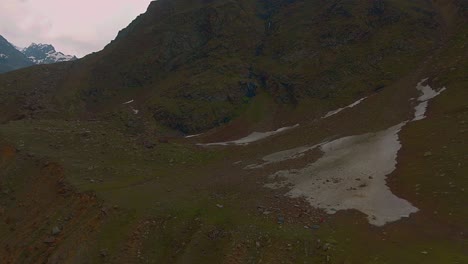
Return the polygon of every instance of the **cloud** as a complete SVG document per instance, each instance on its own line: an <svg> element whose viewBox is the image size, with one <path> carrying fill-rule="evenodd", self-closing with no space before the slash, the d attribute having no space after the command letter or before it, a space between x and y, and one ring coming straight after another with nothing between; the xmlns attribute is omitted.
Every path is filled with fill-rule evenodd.
<svg viewBox="0 0 468 264"><path fill-rule="evenodd" d="M132 20L145 11L151 0L88 0L74 1L52 0L0 0L0 34L17 46L27 47L31 42L53 44L58 51L73 55L82 56L101 49L113 39L121 29L127 26Z"/></svg>

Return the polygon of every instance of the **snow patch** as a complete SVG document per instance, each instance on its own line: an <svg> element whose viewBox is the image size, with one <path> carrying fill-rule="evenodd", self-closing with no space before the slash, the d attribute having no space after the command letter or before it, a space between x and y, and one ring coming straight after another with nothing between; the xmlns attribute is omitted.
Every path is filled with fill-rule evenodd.
<svg viewBox="0 0 468 264"><path fill-rule="evenodd" d="M199 133L201 134L188 135L184 137L186 138L190 138L197 137L203 134L204 133Z"/></svg>
<svg viewBox="0 0 468 264"><path fill-rule="evenodd" d="M132 100L122 103L122 105L124 105L129 104L134 102L133 98Z"/></svg>
<svg viewBox="0 0 468 264"><path fill-rule="evenodd" d="M313 150L327 143L328 142L325 142L311 146L303 146L270 154L262 158L263 162L264 163L258 164L252 164L245 167L244 169L256 169L261 168L270 164L284 161L292 159L296 159L304 156L306 152Z"/></svg>
<svg viewBox="0 0 468 264"><path fill-rule="evenodd" d="M298 124L297 124L293 126L280 128L274 131L264 132L254 132L247 136L243 138L233 141L221 142L202 144L200 143L196 145L205 146L217 146L238 145L247 145L253 142L258 141L263 139L277 134L297 127L300 125Z"/></svg>
<svg viewBox="0 0 468 264"><path fill-rule="evenodd" d="M416 88L422 93L420 97L419 96L417 100L420 102L416 107L415 105L415 113L413 121L421 120L427 117L425 115L427 109L428 103L429 100L439 95L444 91L446 90L445 86L437 91L433 89L428 85L423 85L427 80L427 78L422 80L422 81L418 83Z"/></svg>
<svg viewBox="0 0 468 264"><path fill-rule="evenodd" d="M286 195L293 198L304 197L312 206L323 209L331 215L340 210L356 209L366 214L370 225L382 226L387 223L396 221L418 211L419 210L407 201L394 195L386 184L386 177L395 170L397 163L397 155L401 145L398 134L407 123L425 118L424 114L430 100L446 90L445 87L437 91L433 90L430 86L422 84L428 79L424 79L415 87L423 94L417 99L420 103L415 107L415 116L413 120L403 122L380 132L345 137L335 140L318 144L313 146L304 146L278 152L268 155L263 158L264 163L259 165L255 164L245 167L245 169L257 169L272 163L302 157L307 151L318 148L324 153L321 158L303 168L278 171L269 177L274 181L264 186L270 188L290 188ZM364 99L361 99L351 105L357 105Z"/></svg>
<svg viewBox="0 0 468 264"><path fill-rule="evenodd" d="M290 190L286 195L293 198L303 197L314 207L324 209L327 213L332 214L339 210L357 209L367 215L369 223L378 226L407 217L418 210L407 201L395 196L386 185L386 176L396 169L397 152L401 147L397 134L406 123L402 123L383 131L355 136L341 138L321 145L320 149L325 153L322 158L302 169L280 171L270 176L270 178L279 181L265 185L270 188L280 188L289 186Z"/></svg>
<svg viewBox="0 0 468 264"><path fill-rule="evenodd" d="M328 112L325 116L322 117L322 119L327 118L336 114L337 114L342 111L348 108L352 108L358 105L368 97L364 97L353 103L345 107L337 109L337 110L332 111Z"/></svg>

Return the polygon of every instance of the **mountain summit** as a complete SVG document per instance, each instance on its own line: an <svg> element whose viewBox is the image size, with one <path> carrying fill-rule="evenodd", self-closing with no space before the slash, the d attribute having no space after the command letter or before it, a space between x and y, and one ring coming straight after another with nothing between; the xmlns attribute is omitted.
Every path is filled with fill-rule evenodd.
<svg viewBox="0 0 468 264"><path fill-rule="evenodd" d="M35 64L48 64L66 61L77 60L76 56L66 55L61 52L57 52L53 46L49 44L40 44L32 43L30 46L22 50L21 50L23 54Z"/></svg>
<svg viewBox="0 0 468 264"><path fill-rule="evenodd" d="M34 63L29 60L23 53L19 51L9 42L5 38L0 35L0 73L6 72L26 67L33 65Z"/></svg>
<svg viewBox="0 0 468 264"><path fill-rule="evenodd" d="M16 46L11 43L2 36L0 34L0 73L11 71L27 67L37 64L49 64L67 61L72 61L77 59L77 57L70 55L66 55L61 52L57 52L53 46L49 44L39 44L33 43L28 47L23 49Z"/></svg>

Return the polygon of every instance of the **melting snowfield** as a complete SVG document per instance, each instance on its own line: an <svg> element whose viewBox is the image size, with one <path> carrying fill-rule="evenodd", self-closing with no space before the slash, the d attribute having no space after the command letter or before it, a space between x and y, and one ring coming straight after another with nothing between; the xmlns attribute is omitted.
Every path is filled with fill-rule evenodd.
<svg viewBox="0 0 468 264"><path fill-rule="evenodd" d="M280 180L266 186L272 188L277 188L290 186L290 190L287 195L294 198L305 197L312 206L323 209L328 213L332 214L339 210L356 209L366 214L370 224L381 226L388 222L396 221L402 217L406 217L419 210L408 202L392 194L385 182L386 175L390 174L396 167L397 152L401 147L398 138L398 133L405 123L403 123L380 132L341 138L319 146L324 153L320 159L300 170L290 170L280 171L270 176L273 180Z"/></svg>
<svg viewBox="0 0 468 264"><path fill-rule="evenodd" d="M243 138L233 141L221 142L202 144L198 144L196 145L205 146L214 146L219 145L217 146L238 145L246 145L251 143L277 134L297 127L300 125L298 124L297 124L293 126L280 128L274 131L264 132L254 132L247 136Z"/></svg>
<svg viewBox="0 0 468 264"><path fill-rule="evenodd" d="M313 146L304 146L278 152L265 156L262 164L249 165L244 169L257 169L272 163L303 157L308 151L318 148L323 152L323 156L316 161L303 168L284 170L279 171L270 176L272 182L264 186L275 189L284 187L289 189L286 195L293 198L304 197L312 206L323 209L330 214L340 210L356 209L367 215L369 223L380 227L387 223L396 221L419 210L407 201L394 195L386 184L386 177L395 170L397 163L397 154L401 147L398 134L409 121L406 121L382 131L377 132L345 137L328 142L324 142ZM423 85L426 79L417 84L417 89L422 93L418 99L419 103L415 108L415 116L412 121L420 120L425 118L425 113L429 100L443 92L445 88L435 91L429 85ZM337 113L345 108L330 113L326 117ZM362 99L348 107L356 106Z"/></svg>

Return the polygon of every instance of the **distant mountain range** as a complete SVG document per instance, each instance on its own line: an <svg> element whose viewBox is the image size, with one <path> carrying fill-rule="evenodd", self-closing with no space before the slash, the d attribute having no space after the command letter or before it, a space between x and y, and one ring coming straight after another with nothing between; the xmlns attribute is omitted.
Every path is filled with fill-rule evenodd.
<svg viewBox="0 0 468 264"><path fill-rule="evenodd" d="M2 36L0 34L0 74L18 69L27 67L38 64L50 64L60 62L76 60L77 56L66 55L61 52L57 52L53 46L49 44L39 44L33 43L28 47L24 48L20 48L12 44Z"/></svg>
<svg viewBox="0 0 468 264"><path fill-rule="evenodd" d="M4 38L0 35L0 73L2 73L34 65L34 63L30 60L21 52Z"/></svg>
<svg viewBox="0 0 468 264"><path fill-rule="evenodd" d="M40 44L32 43L29 47L22 49L21 52L29 59L36 64L48 64L66 61L76 60L77 58L71 55L66 55L61 52L57 52L53 46L49 44Z"/></svg>

